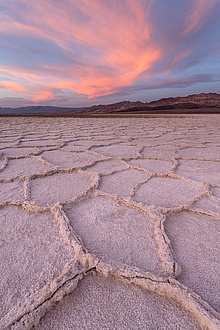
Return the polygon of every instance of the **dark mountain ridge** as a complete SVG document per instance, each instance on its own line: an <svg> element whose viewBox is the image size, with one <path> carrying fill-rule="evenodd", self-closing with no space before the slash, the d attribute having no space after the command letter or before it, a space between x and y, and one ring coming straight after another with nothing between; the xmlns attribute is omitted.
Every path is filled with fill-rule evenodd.
<svg viewBox="0 0 220 330"><path fill-rule="evenodd" d="M136 102L124 101L116 103L104 105L94 105L90 107L78 108L63 107L45 106L32 106L13 108L8 107L4 108L0 108L0 115L8 115L12 114L16 115L31 115L35 114L43 115L70 114L81 115L100 114L114 114L121 113L119 114L128 113L146 113L156 111L159 113L160 111L169 110L178 113L178 111L186 110L187 113L190 113L190 110L197 109L203 109L203 113L207 108L207 114L212 108L212 112L220 112L220 94L214 93L202 93L181 97L177 97L163 98L159 100L147 103L143 103L139 101Z"/></svg>

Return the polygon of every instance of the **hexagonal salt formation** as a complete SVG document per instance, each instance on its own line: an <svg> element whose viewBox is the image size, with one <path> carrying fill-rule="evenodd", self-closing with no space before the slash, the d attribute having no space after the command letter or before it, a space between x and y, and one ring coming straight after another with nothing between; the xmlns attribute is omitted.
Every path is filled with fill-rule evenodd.
<svg viewBox="0 0 220 330"><path fill-rule="evenodd" d="M56 281L62 274L66 266L70 261L74 264L74 252L73 248L65 244L60 236L59 225L50 212L32 213L26 211L19 207L11 206L5 206L0 209L1 213L0 221L1 231L0 246L1 244L0 291L1 293L0 306L1 315L0 328L3 329L10 326L16 321L20 319L24 314L30 312L37 307L54 293L60 284ZM58 281L62 281L62 276Z"/></svg>
<svg viewBox="0 0 220 330"><path fill-rule="evenodd" d="M84 198L78 202L64 206L65 212L74 230L79 234L88 250L104 260L108 262L115 261L121 263L139 267L144 270L163 275L167 272L162 266L161 259L154 231L155 219L150 218L147 214L140 210L118 202L108 198L100 197L95 197L91 198Z"/></svg>
<svg viewBox="0 0 220 330"><path fill-rule="evenodd" d="M133 198L135 201L144 203L148 205L152 205L170 208L182 205L188 203L193 199L199 196L203 192L200 186L193 182L188 182L183 180L166 177L154 177L142 185L137 189Z"/></svg>

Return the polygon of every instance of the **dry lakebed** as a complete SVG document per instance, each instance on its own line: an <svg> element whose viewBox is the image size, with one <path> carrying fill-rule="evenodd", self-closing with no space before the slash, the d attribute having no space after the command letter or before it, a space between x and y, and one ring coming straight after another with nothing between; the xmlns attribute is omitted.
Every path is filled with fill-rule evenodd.
<svg viewBox="0 0 220 330"><path fill-rule="evenodd" d="M35 329L39 330L92 329L220 329L220 115L152 115L135 117L81 118L3 117L0 122L0 263L0 329Z"/></svg>

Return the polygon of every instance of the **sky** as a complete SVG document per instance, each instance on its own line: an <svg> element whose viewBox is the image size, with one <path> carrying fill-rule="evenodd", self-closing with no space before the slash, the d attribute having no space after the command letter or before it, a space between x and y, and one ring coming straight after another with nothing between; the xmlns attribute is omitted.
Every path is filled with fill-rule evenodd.
<svg viewBox="0 0 220 330"><path fill-rule="evenodd" d="M202 92L220 92L220 0L61 0L0 0L0 107L15 107L33 105L46 105L66 107L82 107L98 104L106 104L126 100L147 102L165 97L185 96Z"/></svg>

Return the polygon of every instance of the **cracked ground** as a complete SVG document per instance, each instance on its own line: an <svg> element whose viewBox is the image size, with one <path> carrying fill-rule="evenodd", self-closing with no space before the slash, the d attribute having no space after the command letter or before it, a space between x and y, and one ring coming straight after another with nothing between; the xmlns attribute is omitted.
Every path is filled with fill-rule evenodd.
<svg viewBox="0 0 220 330"><path fill-rule="evenodd" d="M216 115L170 115L133 118L1 118L0 151L0 220L1 224L0 243L0 329L35 329L39 330L82 329L220 329L220 130L220 117Z"/></svg>

